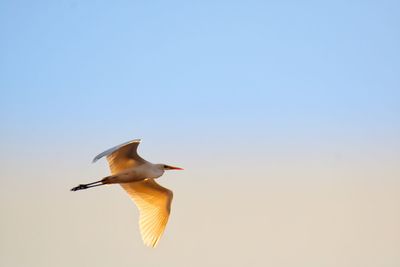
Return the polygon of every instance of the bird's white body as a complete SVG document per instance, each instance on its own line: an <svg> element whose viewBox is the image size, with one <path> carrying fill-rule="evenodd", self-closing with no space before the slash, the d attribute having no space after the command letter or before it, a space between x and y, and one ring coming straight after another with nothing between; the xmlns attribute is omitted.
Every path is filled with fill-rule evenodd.
<svg viewBox="0 0 400 267"><path fill-rule="evenodd" d="M136 139L106 150L96 156L93 161L94 162L103 157L106 157L111 171L111 175L106 177L102 180L87 184L82 184L71 189L73 191L89 188L106 184L120 184L137 206L140 213L139 225L143 241L147 246L155 247L164 231L169 217L173 195L172 191L157 184L154 179L158 178L163 175L165 170L182 170L180 168L162 164L153 164L140 157L137 153L137 148L140 143L140 139Z"/></svg>
<svg viewBox="0 0 400 267"><path fill-rule="evenodd" d="M149 162L146 162L141 165L126 169L121 172L117 173L117 174L106 177L106 182L104 182L108 184L115 183L125 183L136 182L151 178L156 179L164 174L164 169L162 164L153 164Z"/></svg>

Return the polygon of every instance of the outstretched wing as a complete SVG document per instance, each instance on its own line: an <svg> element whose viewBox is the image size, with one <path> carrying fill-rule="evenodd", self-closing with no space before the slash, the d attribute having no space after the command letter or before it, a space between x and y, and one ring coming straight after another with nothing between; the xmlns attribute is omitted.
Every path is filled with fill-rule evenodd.
<svg viewBox="0 0 400 267"><path fill-rule="evenodd" d="M164 231L169 217L171 204L173 196L172 191L159 185L152 179L147 179L139 182L125 183L121 185L126 191L138 207L140 214L139 224L143 242L148 246L155 247Z"/></svg>
<svg viewBox="0 0 400 267"><path fill-rule="evenodd" d="M146 162L146 161L137 154L137 148L141 141L140 139L137 139L124 143L109 149L101 153L94 158L93 161L94 162L103 157L106 156L111 170L111 174L115 174L129 168L137 166Z"/></svg>

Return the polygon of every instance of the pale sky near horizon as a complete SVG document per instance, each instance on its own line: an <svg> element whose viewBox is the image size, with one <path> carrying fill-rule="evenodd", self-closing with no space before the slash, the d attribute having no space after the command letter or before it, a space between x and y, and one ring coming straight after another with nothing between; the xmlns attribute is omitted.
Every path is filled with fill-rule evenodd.
<svg viewBox="0 0 400 267"><path fill-rule="evenodd" d="M106 1L0 1L0 163L0 265L9 267L98 266L213 266L400 267L400 121L400 4L396 1L221 1L117 1L112 4ZM75 185L96 180L108 174L107 162L89 163L96 154L110 147L134 138L143 138L138 152L147 160L185 167L185 172L167 172L158 182L174 191L171 217L165 233L155 251L145 247L139 235L136 208L117 185L74 193L68 190Z"/></svg>

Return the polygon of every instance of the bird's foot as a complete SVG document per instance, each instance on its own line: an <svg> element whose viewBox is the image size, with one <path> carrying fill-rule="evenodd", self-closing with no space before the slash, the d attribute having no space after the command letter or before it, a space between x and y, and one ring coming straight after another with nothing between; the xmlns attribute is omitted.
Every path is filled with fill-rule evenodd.
<svg viewBox="0 0 400 267"><path fill-rule="evenodd" d="M84 184L81 184L71 189L71 191L75 191L85 189L89 188L88 187L88 186Z"/></svg>

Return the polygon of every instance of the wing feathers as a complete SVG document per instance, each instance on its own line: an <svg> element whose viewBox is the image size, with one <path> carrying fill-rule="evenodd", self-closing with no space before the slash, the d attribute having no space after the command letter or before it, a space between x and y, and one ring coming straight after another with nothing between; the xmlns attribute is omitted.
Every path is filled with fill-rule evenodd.
<svg viewBox="0 0 400 267"><path fill-rule="evenodd" d="M138 182L122 184L121 185L127 192L138 208L140 213L139 225L143 241L147 246L155 247L164 231L169 218L171 202L172 202L173 192L165 188L156 183L153 179L148 179Z"/></svg>
<svg viewBox="0 0 400 267"><path fill-rule="evenodd" d="M101 158L105 156L107 156L127 145L135 143L140 144L141 140L142 139L135 139L130 141L129 141L111 148L97 155L93 160L93 162L95 162Z"/></svg>
<svg viewBox="0 0 400 267"><path fill-rule="evenodd" d="M95 162L106 155L112 174L115 174L124 170L128 168L134 167L146 162L146 161L137 154L137 149L141 141L140 139L135 139L130 141L111 148L101 153L94 158L92 162Z"/></svg>

